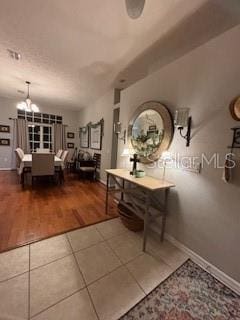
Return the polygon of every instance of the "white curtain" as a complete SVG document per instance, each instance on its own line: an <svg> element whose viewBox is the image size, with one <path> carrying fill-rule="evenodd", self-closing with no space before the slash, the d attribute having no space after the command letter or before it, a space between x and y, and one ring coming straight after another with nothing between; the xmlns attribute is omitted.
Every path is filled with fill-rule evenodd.
<svg viewBox="0 0 240 320"><path fill-rule="evenodd" d="M57 151L61 149L61 150L65 150L66 148L66 126L62 124L54 124L53 128L54 140L54 150L56 154L57 152Z"/></svg>
<svg viewBox="0 0 240 320"><path fill-rule="evenodd" d="M26 154L29 153L29 140L28 125L28 121L23 119L16 119L16 143L17 147L21 148Z"/></svg>
<svg viewBox="0 0 240 320"><path fill-rule="evenodd" d="M15 168L16 166L16 159L14 150L19 147L20 148L25 152L23 153L28 153L30 152L29 139L28 128L28 124L27 120L21 119L14 119L13 134L13 145L12 143L13 148L12 157L12 168ZM18 168L18 164L17 162L17 166Z"/></svg>

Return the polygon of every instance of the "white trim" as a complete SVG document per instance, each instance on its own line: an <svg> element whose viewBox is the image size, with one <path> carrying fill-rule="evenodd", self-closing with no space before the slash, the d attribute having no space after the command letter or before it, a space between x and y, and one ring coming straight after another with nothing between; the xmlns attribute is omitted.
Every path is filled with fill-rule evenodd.
<svg viewBox="0 0 240 320"><path fill-rule="evenodd" d="M106 181L101 179L98 180L103 184L106 185Z"/></svg>
<svg viewBox="0 0 240 320"><path fill-rule="evenodd" d="M197 254L170 235L166 233L165 234L165 238L170 242L183 251L197 264L220 281L238 294L240 294L240 283L233 279L215 266Z"/></svg>
<svg viewBox="0 0 240 320"><path fill-rule="evenodd" d="M11 171L16 169L10 168L0 168L0 171Z"/></svg>

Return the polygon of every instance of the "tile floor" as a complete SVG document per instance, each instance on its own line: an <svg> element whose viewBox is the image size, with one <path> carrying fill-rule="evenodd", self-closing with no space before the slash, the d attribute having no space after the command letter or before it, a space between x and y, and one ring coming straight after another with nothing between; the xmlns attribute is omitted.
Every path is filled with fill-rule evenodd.
<svg viewBox="0 0 240 320"><path fill-rule="evenodd" d="M166 241L162 243L153 236L149 239L146 253L142 253L142 235L131 232L124 227L119 219L115 219L81 229L0 254L0 320L10 319L59 320L113 320L117 319L132 307L184 262L188 257L178 249Z"/></svg>

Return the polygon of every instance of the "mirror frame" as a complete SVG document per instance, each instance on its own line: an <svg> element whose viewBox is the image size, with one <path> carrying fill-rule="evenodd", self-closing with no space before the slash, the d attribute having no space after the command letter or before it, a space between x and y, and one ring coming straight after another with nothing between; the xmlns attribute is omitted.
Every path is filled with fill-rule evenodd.
<svg viewBox="0 0 240 320"><path fill-rule="evenodd" d="M163 121L164 129L164 134L162 142L159 147L157 151L147 157L140 156L140 162L145 164L150 163L157 161L160 157L163 151L166 151L169 147L172 141L174 129L172 116L166 106L165 106L161 103L157 101L148 101L139 106L135 111L132 116L129 122L128 131L128 145L132 145L131 141L132 133L132 128L135 121L141 113L149 109L156 111L159 114Z"/></svg>

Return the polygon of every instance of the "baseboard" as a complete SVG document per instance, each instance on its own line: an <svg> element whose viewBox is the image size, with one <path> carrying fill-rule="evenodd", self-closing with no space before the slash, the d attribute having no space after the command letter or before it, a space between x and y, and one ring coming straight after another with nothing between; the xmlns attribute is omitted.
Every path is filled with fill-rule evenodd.
<svg viewBox="0 0 240 320"><path fill-rule="evenodd" d="M15 169L12 168L0 168L0 171L11 171Z"/></svg>
<svg viewBox="0 0 240 320"><path fill-rule="evenodd" d="M165 239L166 239L180 249L186 253L192 260L206 271L212 275L221 282L238 294L240 294L240 283L230 277L220 270L215 266L210 263L203 258L187 247L170 235L166 233L165 235Z"/></svg>

